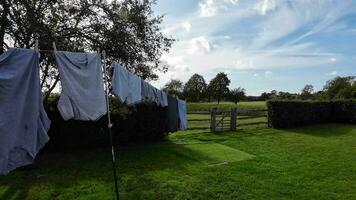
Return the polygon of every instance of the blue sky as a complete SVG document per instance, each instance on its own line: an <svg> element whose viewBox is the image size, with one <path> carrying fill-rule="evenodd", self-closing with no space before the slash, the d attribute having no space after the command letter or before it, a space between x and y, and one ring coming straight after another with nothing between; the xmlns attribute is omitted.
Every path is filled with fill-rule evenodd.
<svg viewBox="0 0 356 200"><path fill-rule="evenodd" d="M155 86L160 87L173 78L187 81L192 74L197 73L203 75L208 81L219 72L226 72L231 80L230 88L244 87L249 95L258 95L262 92L274 89L280 91L299 92L305 84L313 84L317 90L322 88L326 81L336 76L356 75L356 1L350 0L158 0L154 9L156 13L165 15L162 27L163 32L177 40L168 54L163 55L162 60L171 66L167 74L160 74L159 81L153 82Z"/></svg>

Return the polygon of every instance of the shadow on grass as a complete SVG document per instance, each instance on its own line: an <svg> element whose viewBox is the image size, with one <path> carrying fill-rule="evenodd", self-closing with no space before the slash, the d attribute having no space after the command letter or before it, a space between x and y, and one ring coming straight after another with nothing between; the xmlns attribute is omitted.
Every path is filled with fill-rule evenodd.
<svg viewBox="0 0 356 200"><path fill-rule="evenodd" d="M113 179L111 167L111 159L109 150L88 150L86 151L51 153L41 154L36 164L37 168L18 169L5 176L0 177L0 200L47 199L74 199L79 196L85 199L112 199L114 196ZM126 148L120 148L117 153L118 174L120 182L120 193L127 199L155 199L155 195L163 192L166 199L174 198L174 193L170 193L166 191L167 187L174 189L176 183L177 175L184 177L189 178L191 171L197 168L208 167L208 164L213 164L224 160L225 158L211 156L204 151L196 151L192 146L188 146L167 141L159 144L139 145ZM198 183L201 177L194 177L194 181Z"/></svg>
<svg viewBox="0 0 356 200"><path fill-rule="evenodd" d="M220 165L212 166L215 164L220 164L229 161L226 163L240 161L251 158L252 156L229 147L214 143L206 143L202 142L198 143L178 144L169 141L160 144L146 145L129 149L121 155L119 176L121 177L120 182L122 186L122 194L125 199L175 199L178 195L194 196L191 190L186 188L190 184L196 186L203 185L207 175L201 172L212 167L219 167ZM212 148L222 146L224 148L217 148L213 155L211 155L212 150L208 144L213 144ZM231 154L236 154L236 158L231 158Z"/></svg>
<svg viewBox="0 0 356 200"><path fill-rule="evenodd" d="M0 176L0 196L0 200L21 200L26 199L27 196L30 189L31 185L28 181L32 177L28 174L38 169L39 168L35 165L27 165L29 166L25 166L21 167L5 176ZM2 188L3 192L1 192Z"/></svg>
<svg viewBox="0 0 356 200"><path fill-rule="evenodd" d="M19 168L9 173L8 175L0 177L0 200L48 199L74 199L75 197L88 196L95 196L101 187L95 188L98 183L104 183L103 185L110 187L112 182L110 156L108 155L102 155L102 153L96 151L92 152L84 151L86 152L60 153L48 153L39 155L35 165ZM114 194L110 192L107 194L110 198L105 197L102 199L110 199ZM72 189L72 194L68 193ZM84 198L87 199L94 199L92 198Z"/></svg>
<svg viewBox="0 0 356 200"><path fill-rule="evenodd" d="M351 132L355 132L355 125L345 124L338 124L332 123L334 124L321 124L306 126L296 128L286 129L279 129L286 132L290 132L295 133L308 135L320 137L337 137L348 134Z"/></svg>
<svg viewBox="0 0 356 200"><path fill-rule="evenodd" d="M0 196L0 200L22 200L26 199L28 191L28 188L24 188L23 185L21 189L17 186L9 185L5 190Z"/></svg>

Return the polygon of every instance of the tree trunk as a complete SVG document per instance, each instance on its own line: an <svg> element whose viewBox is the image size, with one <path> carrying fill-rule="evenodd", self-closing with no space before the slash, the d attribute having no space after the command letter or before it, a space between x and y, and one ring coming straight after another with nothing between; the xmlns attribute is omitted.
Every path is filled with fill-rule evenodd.
<svg viewBox="0 0 356 200"><path fill-rule="evenodd" d="M5 43L4 38L5 40L5 33L7 28L9 24L7 17L9 13L9 9L10 5L8 4L6 0L3 0L2 2L3 8L3 12L1 16L1 20L0 35L0 53L1 55L4 51L4 47L3 49Z"/></svg>
<svg viewBox="0 0 356 200"><path fill-rule="evenodd" d="M50 96L50 95L56 86L59 81L59 75L57 75L55 79L55 82L53 84L46 93L44 98L44 102L46 102L46 104L48 100Z"/></svg>

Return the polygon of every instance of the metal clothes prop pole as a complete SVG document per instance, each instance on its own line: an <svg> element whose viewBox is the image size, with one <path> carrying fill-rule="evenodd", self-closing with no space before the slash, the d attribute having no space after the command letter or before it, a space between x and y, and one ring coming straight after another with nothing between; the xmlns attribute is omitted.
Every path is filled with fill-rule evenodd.
<svg viewBox="0 0 356 200"><path fill-rule="evenodd" d="M115 151L113 143L112 134L112 128L113 124L111 122L110 111L109 92L107 72L106 65L106 52L104 51L102 51L103 60L103 66L105 82L106 100L107 107L108 125L108 130L110 143L111 147L112 159L112 167L115 185L115 189L116 195L117 200L119 200L119 190L117 178L116 166Z"/></svg>

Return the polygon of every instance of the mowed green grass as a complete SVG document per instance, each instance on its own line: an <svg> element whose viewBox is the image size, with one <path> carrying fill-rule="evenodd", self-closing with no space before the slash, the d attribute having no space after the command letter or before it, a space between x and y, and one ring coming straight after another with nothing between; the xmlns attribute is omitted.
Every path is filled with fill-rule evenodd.
<svg viewBox="0 0 356 200"><path fill-rule="evenodd" d="M179 132L170 135L168 140L160 143L118 148L118 167L121 199L144 200L171 200L194 199L208 200L269 199L356 199L356 126L352 125L332 124L325 124L285 130L280 130L264 127L244 127L235 132L212 133L207 130L195 130ZM31 200L52 199L114 199L110 154L109 150L89 150L85 151L42 155L36 168L24 170L17 170L6 176L0 176L0 200L23 199Z"/></svg>
<svg viewBox="0 0 356 200"><path fill-rule="evenodd" d="M220 104L219 104L216 102L200 102L194 103L190 102L187 104L187 108L188 112L195 111L209 111L213 108L217 107L219 110L226 111L230 110L231 108L235 108L235 107L239 110L258 109L266 109L266 102L264 101L256 101L254 102L240 102L236 104L232 102L220 102Z"/></svg>

